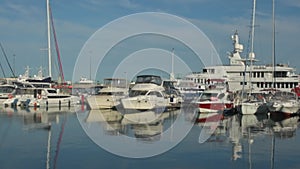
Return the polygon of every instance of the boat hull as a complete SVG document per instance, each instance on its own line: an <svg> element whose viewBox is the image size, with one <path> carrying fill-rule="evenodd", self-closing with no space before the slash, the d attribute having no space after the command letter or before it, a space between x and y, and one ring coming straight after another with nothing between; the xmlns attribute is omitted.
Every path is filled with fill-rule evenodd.
<svg viewBox="0 0 300 169"><path fill-rule="evenodd" d="M114 108L120 105L120 99L124 97L110 96L101 96L93 95L89 97L87 97L87 101L90 107L90 109L109 109Z"/></svg>

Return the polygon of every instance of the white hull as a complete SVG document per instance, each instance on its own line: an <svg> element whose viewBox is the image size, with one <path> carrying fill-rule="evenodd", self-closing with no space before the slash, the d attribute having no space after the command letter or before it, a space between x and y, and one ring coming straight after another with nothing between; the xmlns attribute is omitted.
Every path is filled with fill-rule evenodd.
<svg viewBox="0 0 300 169"><path fill-rule="evenodd" d="M120 99L124 97L122 96L103 96L93 95L89 97L87 97L87 101L89 105L92 110L95 109L108 109L113 108L120 105Z"/></svg>
<svg viewBox="0 0 300 169"><path fill-rule="evenodd" d="M241 113L245 115L258 114L267 113L268 108L267 107L265 104L257 102L245 102L241 104Z"/></svg>
<svg viewBox="0 0 300 169"><path fill-rule="evenodd" d="M290 101L292 102L275 102L269 107L270 111L275 112L275 111L280 112L291 114L296 113L299 111L300 106L298 102Z"/></svg>
<svg viewBox="0 0 300 169"><path fill-rule="evenodd" d="M124 109L128 109L143 110L149 110L159 108L164 108L168 106L168 100L163 98L142 96L140 97L132 97L121 99L121 102Z"/></svg>

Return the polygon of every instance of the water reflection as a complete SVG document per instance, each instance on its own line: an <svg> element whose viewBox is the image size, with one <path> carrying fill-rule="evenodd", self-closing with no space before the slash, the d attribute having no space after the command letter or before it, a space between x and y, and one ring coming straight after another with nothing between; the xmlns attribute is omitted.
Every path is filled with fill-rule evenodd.
<svg viewBox="0 0 300 169"><path fill-rule="evenodd" d="M105 141L122 140L120 136L126 136L132 138L136 143L132 148L146 144L148 145L161 146L155 143L171 144L174 138L179 136L175 134L181 129L172 125L178 120L181 127L188 123L194 125L192 132L200 137L201 133L206 135L207 139L203 143L198 140L193 140L196 144L189 145L187 149L193 147L212 147L211 144L216 149L214 144L221 144L229 149L225 156L234 161L245 159L248 163L250 168L252 168L252 163L258 155L265 156L269 156L273 166L274 161L276 140L286 140L296 136L300 116L288 117L278 112L264 115L238 115L222 116L219 121L209 118L200 122L196 122L197 118L193 112L188 109L182 109L167 111L162 113L158 113L154 111L148 111L132 113L128 114L114 110L109 109L105 110L89 110L79 111L75 109L61 108L63 109L16 109L6 108L1 110L2 122L10 122L2 116L13 117L19 117L14 120L21 120L20 128L24 130L37 131L47 131L49 141L52 134L56 136L52 139L52 143L59 145L59 141L62 134L66 119L66 115L77 111L77 115L87 128L93 129L100 139ZM59 147L52 151L55 155L54 160L59 152ZM0 130L0 136L4 139L5 132ZM119 146L123 148L118 142L111 142L115 146ZM52 132L56 129L59 132ZM105 140L108 136L110 139ZM165 133L168 129L169 133ZM268 151L262 153L261 151Z"/></svg>
<svg viewBox="0 0 300 169"><path fill-rule="evenodd" d="M267 136L269 136L273 139L271 144L273 149L275 145L275 139L285 139L290 138L295 136L299 121L299 116L287 117L282 113L278 112L262 115L238 115L228 116L223 118L218 122L208 119L204 122L195 123L201 128L201 132L205 132L211 134L210 138L205 143L214 142L226 142L228 139L228 143L232 144L232 152L231 159L235 161L244 157L241 155L248 152L249 168L251 168L251 156L252 152L251 147L255 142L256 138ZM242 143L247 143L246 145Z"/></svg>
<svg viewBox="0 0 300 169"><path fill-rule="evenodd" d="M180 110L166 112L162 113L158 113L154 111L147 111L132 113L126 113L111 109L105 109L101 110L91 110L87 112L85 119L85 123L89 124L91 125L95 123L99 123L104 131L105 134L111 136L126 135L134 138L138 141L149 142L158 141L162 137L160 137L163 132L170 127L177 116L180 112Z"/></svg>

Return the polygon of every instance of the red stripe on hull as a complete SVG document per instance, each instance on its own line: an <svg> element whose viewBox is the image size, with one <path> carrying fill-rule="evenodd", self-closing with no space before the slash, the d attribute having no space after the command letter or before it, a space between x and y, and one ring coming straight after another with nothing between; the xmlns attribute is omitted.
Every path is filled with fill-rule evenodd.
<svg viewBox="0 0 300 169"><path fill-rule="evenodd" d="M226 104L222 103L199 103L199 108L210 109L216 110L220 110L229 109L233 107L233 103L224 103Z"/></svg>
<svg viewBox="0 0 300 169"><path fill-rule="evenodd" d="M209 117L203 117L201 118L200 115L201 117L200 113L199 115L200 118L197 118L196 122L202 123L207 122L216 122L224 119L224 115L222 114L217 113L217 114L212 115L208 113L206 115Z"/></svg>

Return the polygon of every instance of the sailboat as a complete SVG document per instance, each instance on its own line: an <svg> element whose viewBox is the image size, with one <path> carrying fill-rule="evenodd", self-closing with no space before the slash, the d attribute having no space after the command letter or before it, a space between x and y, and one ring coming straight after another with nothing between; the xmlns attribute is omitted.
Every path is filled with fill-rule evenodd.
<svg viewBox="0 0 300 169"><path fill-rule="evenodd" d="M266 101L263 97L263 96L262 92L256 91L257 92L253 92L253 89L251 81L252 80L253 62L257 60L255 60L254 47L254 34L255 18L256 4L256 0L253 0L253 9L252 13L251 30L251 50L249 54L250 68L250 75L249 79L250 83L250 88L248 92L245 92L244 87L244 82L243 85L242 94L240 106L240 112L243 114L248 114L265 113L267 112L267 108ZM246 95L246 100L244 100L244 96ZM246 66L246 62L245 60L245 64ZM245 69L246 71L246 67L245 65Z"/></svg>
<svg viewBox="0 0 300 169"><path fill-rule="evenodd" d="M292 90L296 88L299 84L295 86L294 87L294 88L289 91L285 91L277 90L276 89L270 100L268 104L268 107L271 112L279 112L287 115L288 117L292 114L298 113L298 112L300 108L300 102L298 101L298 97L296 93L292 91ZM272 2L272 9L273 30L273 34L272 53L272 57L273 65L274 65L276 60L275 53L275 8L275 4L274 0ZM276 67L274 66L273 73L273 88L277 88L280 87L277 82L278 81L276 73Z"/></svg>
<svg viewBox="0 0 300 169"><path fill-rule="evenodd" d="M42 72L42 67L40 70L38 75L33 78L29 78L29 66L26 70L24 76L22 76L14 83L18 86L12 94L14 96L8 99L3 103L5 107L9 106L16 107L14 106L35 107L61 107L65 106L69 107L74 104L80 101L80 99L74 96L68 94L60 93L59 90L55 90L52 86L52 82L51 77L52 77L51 62L52 58L51 51L51 34L50 30L52 30L54 37L60 70L60 78L63 83L64 79L62 68L62 65L60 59L56 37L54 29L49 0L46 0L47 5L48 41L48 45L49 71L48 69L49 77L43 77ZM51 18L51 23L50 21Z"/></svg>

